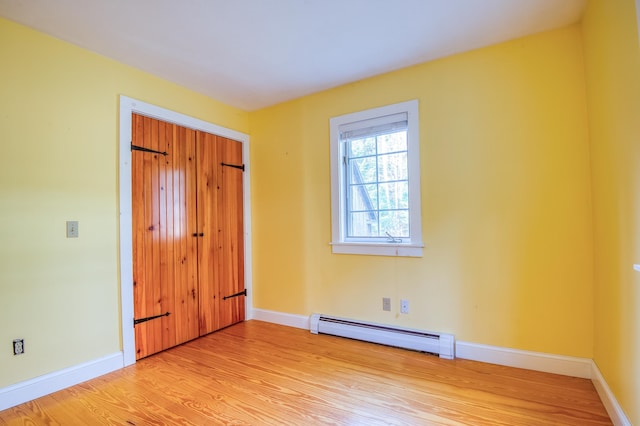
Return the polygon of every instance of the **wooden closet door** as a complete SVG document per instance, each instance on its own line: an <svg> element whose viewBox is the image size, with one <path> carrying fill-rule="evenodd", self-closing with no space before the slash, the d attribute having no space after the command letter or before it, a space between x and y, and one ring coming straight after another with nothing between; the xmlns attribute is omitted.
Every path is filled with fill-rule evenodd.
<svg viewBox="0 0 640 426"><path fill-rule="evenodd" d="M199 169L198 174L198 218L204 237L199 240L200 332L203 335L244 320L245 316L244 277L243 170L237 167L242 167L242 143L202 132L198 132L197 152Z"/></svg>
<svg viewBox="0 0 640 426"><path fill-rule="evenodd" d="M191 234L196 227L195 199L187 195L194 192L195 174L194 154L195 146L195 131L135 114L132 118L132 145L155 151L166 152L166 155L136 150L132 152L133 260L134 306L136 351L136 359L141 358L198 337L198 302L196 245L197 241Z"/></svg>
<svg viewBox="0 0 640 426"><path fill-rule="evenodd" d="M219 286L218 311L218 319L220 328L245 320L245 298L246 294L244 276L244 251L243 174L242 143L237 141L217 136L217 148L220 161L217 168L218 182L218 200L217 219L218 231L217 258Z"/></svg>

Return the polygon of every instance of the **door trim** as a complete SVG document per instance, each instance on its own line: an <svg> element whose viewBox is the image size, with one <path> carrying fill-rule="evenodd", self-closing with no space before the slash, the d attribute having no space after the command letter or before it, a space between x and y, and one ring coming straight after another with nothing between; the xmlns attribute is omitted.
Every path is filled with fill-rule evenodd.
<svg viewBox="0 0 640 426"><path fill-rule="evenodd" d="M119 145L119 242L121 310L121 335L124 366L135 364L135 338L133 326L134 311L133 298L132 222L132 169L131 165L132 113L136 113L189 128L202 131L238 141L242 143L243 162L245 166L243 185L244 219L244 241L245 259L244 270L246 294L245 301L245 320L251 319L252 311L251 234L250 176L249 135L173 111L120 95Z"/></svg>

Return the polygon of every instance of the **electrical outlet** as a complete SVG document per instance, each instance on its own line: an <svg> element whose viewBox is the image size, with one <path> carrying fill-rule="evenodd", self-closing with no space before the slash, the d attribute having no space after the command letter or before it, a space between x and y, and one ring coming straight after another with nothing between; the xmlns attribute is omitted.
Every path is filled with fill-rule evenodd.
<svg viewBox="0 0 640 426"><path fill-rule="evenodd" d="M17 339L13 340L13 351L14 355L19 355L24 353L24 340L22 339Z"/></svg>
<svg viewBox="0 0 640 426"><path fill-rule="evenodd" d="M387 297L384 297L383 300L383 311L391 311L391 299Z"/></svg>
<svg viewBox="0 0 640 426"><path fill-rule="evenodd" d="M400 307L400 312L403 314L408 314L409 312L409 301L407 300L401 300Z"/></svg>

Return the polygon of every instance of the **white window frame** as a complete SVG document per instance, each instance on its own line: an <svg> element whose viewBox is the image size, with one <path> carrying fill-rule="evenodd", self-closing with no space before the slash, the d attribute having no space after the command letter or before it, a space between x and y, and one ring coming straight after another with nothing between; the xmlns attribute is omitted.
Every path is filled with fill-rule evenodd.
<svg viewBox="0 0 640 426"><path fill-rule="evenodd" d="M413 100L330 118L331 190L332 226L332 252L336 254L350 254L421 257L423 253L421 214L419 132L418 100ZM410 238L402 242L384 242L354 241L346 236L346 220L345 169L343 165L344 147L340 140L340 127L361 121L369 120L401 113L406 113L408 122L407 133L408 168L409 184L409 214Z"/></svg>

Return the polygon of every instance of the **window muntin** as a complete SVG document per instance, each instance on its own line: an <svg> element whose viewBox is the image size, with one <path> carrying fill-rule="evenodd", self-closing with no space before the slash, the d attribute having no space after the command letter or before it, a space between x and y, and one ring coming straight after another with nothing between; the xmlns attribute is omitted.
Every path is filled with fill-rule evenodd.
<svg viewBox="0 0 640 426"><path fill-rule="evenodd" d="M371 254L401 256L422 256L420 200L419 139L418 132L418 101L410 101L331 118L332 236L332 249L334 253Z"/></svg>

